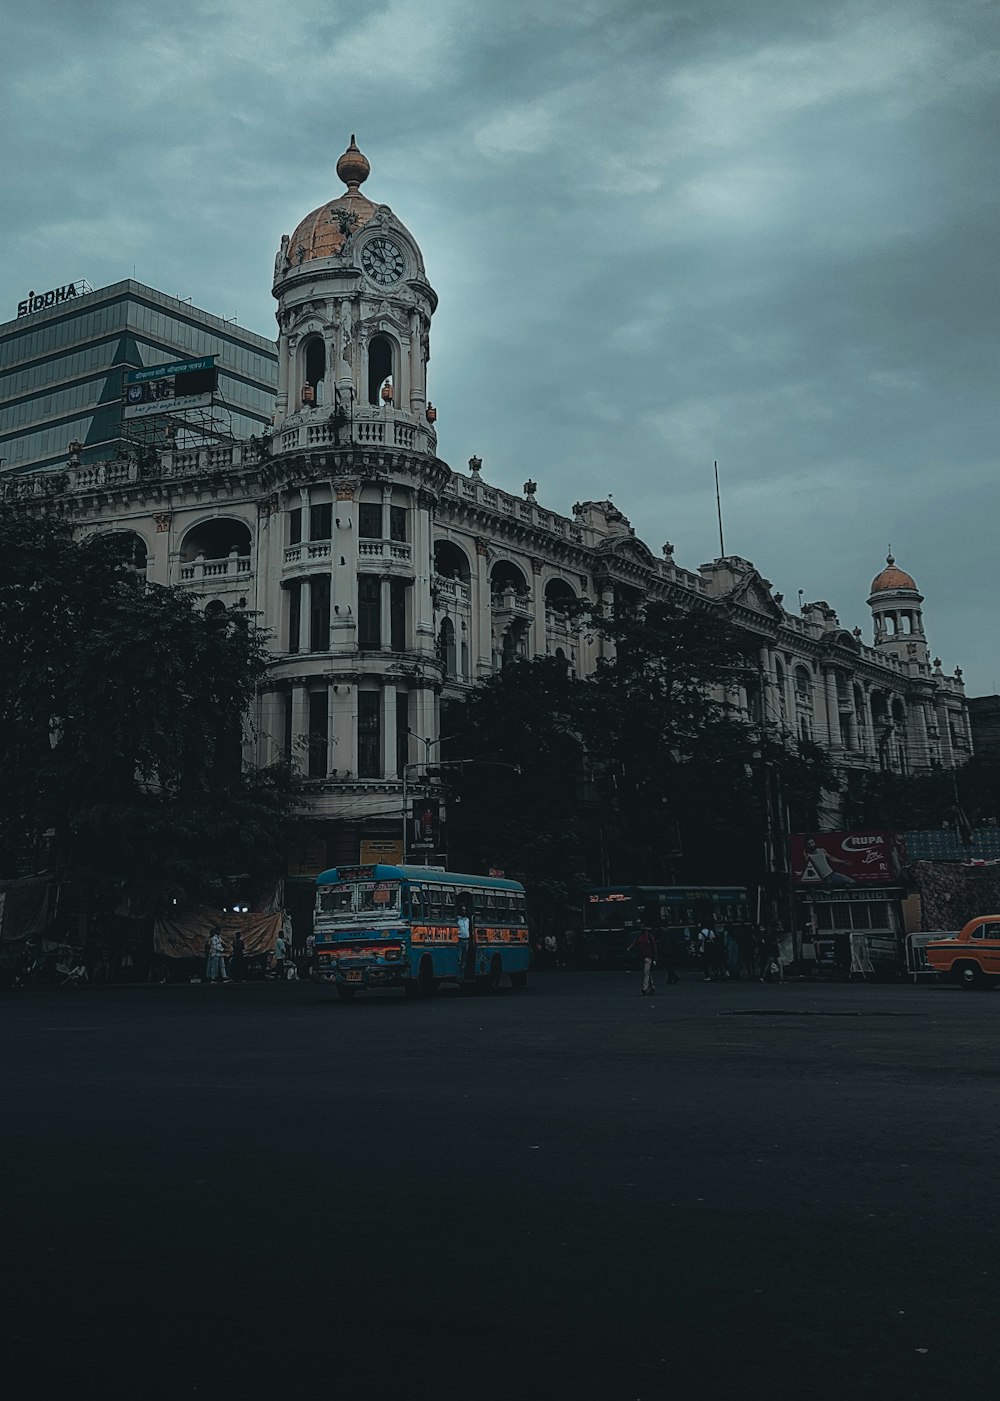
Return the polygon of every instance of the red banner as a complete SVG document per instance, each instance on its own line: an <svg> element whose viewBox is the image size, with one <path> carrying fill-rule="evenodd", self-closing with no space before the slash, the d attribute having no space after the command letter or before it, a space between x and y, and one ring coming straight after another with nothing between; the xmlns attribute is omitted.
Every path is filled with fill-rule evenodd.
<svg viewBox="0 0 1000 1401"><path fill-rule="evenodd" d="M830 832L793 835L790 839L791 874L794 884L832 889L871 884L898 884L906 858L905 843L900 835L884 831Z"/></svg>

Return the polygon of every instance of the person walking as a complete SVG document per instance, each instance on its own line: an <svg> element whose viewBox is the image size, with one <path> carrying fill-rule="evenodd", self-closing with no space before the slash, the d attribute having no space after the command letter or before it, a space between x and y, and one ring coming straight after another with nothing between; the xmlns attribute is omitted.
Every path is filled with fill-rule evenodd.
<svg viewBox="0 0 1000 1401"><path fill-rule="evenodd" d="M287 946L283 931L278 933L276 940L274 952L274 965L276 978L280 981L284 981L285 971L285 962L287 955Z"/></svg>
<svg viewBox="0 0 1000 1401"><path fill-rule="evenodd" d="M310 932L307 936L305 944L306 954L306 977L312 980L315 976L317 964L316 955L316 941L314 932Z"/></svg>
<svg viewBox="0 0 1000 1401"><path fill-rule="evenodd" d="M656 939L649 925L642 925L638 934L629 947L629 952L636 952L642 961L642 982L640 990L641 995L655 995L656 989L652 974L656 961L658 952Z"/></svg>
<svg viewBox="0 0 1000 1401"><path fill-rule="evenodd" d="M225 950L220 927L214 924L210 929L207 950L206 981L210 983L215 981L228 982L225 964Z"/></svg>

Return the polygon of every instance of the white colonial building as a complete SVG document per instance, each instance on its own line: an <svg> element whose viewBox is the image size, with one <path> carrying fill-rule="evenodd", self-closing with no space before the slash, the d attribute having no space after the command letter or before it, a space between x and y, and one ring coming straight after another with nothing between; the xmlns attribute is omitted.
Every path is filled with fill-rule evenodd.
<svg viewBox="0 0 1000 1401"><path fill-rule="evenodd" d="M314 863L358 859L362 839L388 841L399 836L403 771L436 756L441 695L457 695L515 657L562 656L581 675L592 671L603 643L572 625L568 603L666 598L688 607L722 611L760 640L760 684L744 691L740 702L779 731L823 744L842 770L879 768L912 773L963 762L972 746L960 671L947 677L927 650L916 584L890 560L871 585L873 643L843 626L825 602L808 603L792 615L749 561L720 558L693 572L676 565L671 545L655 556L610 501L577 503L568 518L538 505L532 481L516 497L488 484L475 457L466 473L454 472L436 456L435 411L426 394L431 322L437 302L415 239L392 211L361 194L370 166L352 140L336 169L347 191L305 217L277 253L273 283L278 325L278 383L273 432L264 438L85 465L71 457L64 471L15 476L0 483L7 508L56 510L78 533L129 532L135 566L152 582L192 589L206 607L239 604L255 614L274 654L248 742L259 763L290 756L307 780L310 807L330 836Z"/></svg>

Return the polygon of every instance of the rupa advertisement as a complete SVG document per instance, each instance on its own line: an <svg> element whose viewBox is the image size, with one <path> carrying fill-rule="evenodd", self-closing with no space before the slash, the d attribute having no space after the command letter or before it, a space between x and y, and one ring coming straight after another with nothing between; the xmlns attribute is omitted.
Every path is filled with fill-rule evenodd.
<svg viewBox="0 0 1000 1401"><path fill-rule="evenodd" d="M862 832L826 832L804 835L795 835L790 838L791 873L794 884L832 889L871 884L895 884L900 882L902 869L906 860L905 843L900 835L884 831Z"/></svg>

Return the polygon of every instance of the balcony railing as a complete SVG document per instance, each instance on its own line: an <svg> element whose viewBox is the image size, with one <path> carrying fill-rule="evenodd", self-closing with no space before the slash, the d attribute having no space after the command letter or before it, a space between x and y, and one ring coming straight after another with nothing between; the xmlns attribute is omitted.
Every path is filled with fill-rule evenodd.
<svg viewBox="0 0 1000 1401"><path fill-rule="evenodd" d="M358 542L358 553L361 558L381 558L400 563L409 563L412 555L412 548L409 543L396 541L385 540L363 539Z"/></svg>
<svg viewBox="0 0 1000 1401"><path fill-rule="evenodd" d="M448 599L453 600L457 603L463 603L468 604L470 600L470 586L459 579L435 575L432 586L439 599Z"/></svg>
<svg viewBox="0 0 1000 1401"><path fill-rule="evenodd" d="M501 592L494 592L491 597L491 605L493 613L509 615L530 620L534 616L530 595L517 594L512 588Z"/></svg>
<svg viewBox="0 0 1000 1401"><path fill-rule="evenodd" d="M193 562L180 565L180 582L198 582L250 574L251 561L249 557L230 556L223 559L205 559L200 557Z"/></svg>

